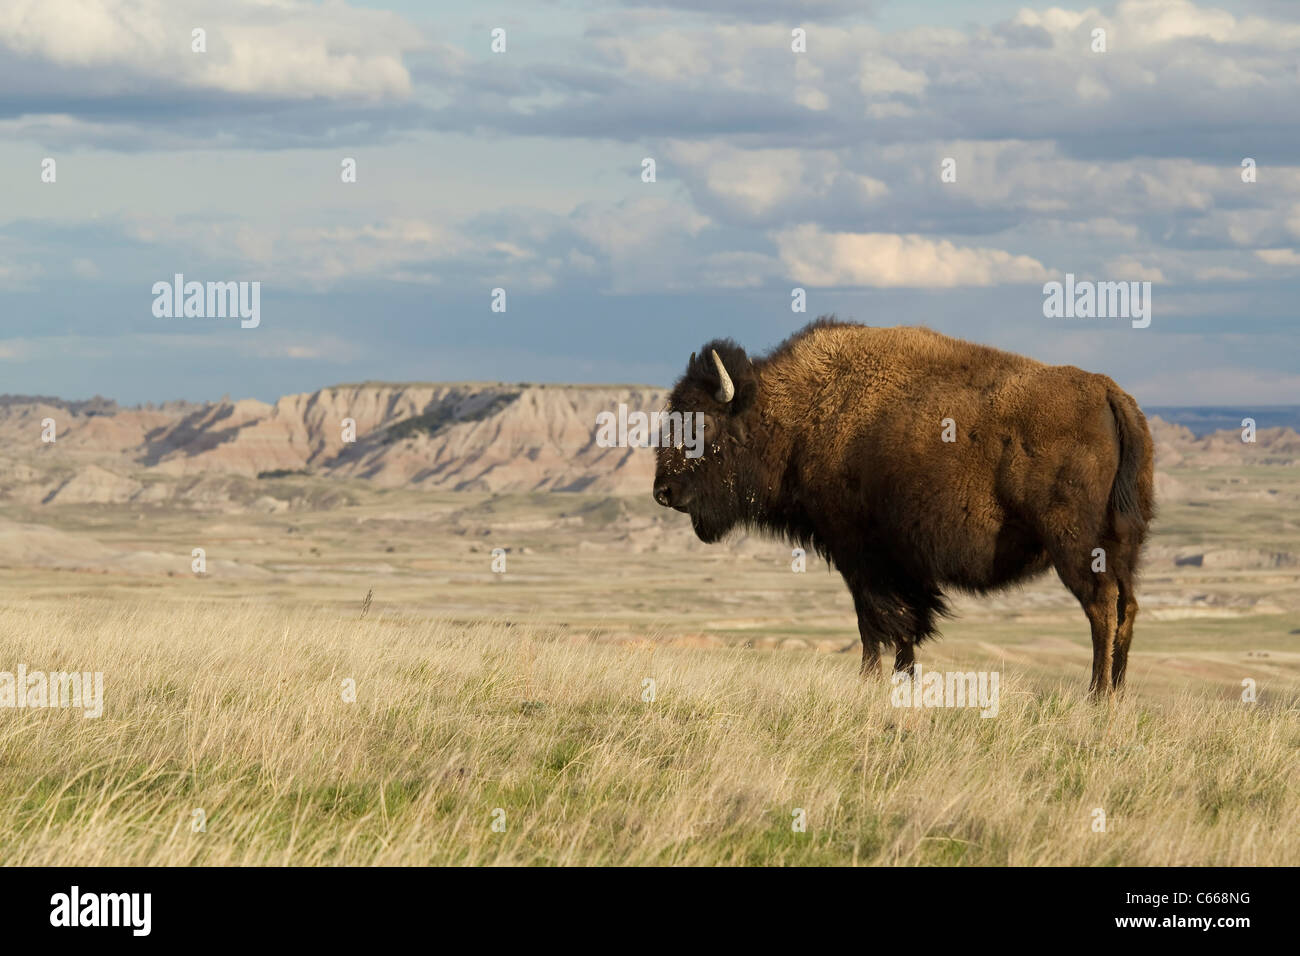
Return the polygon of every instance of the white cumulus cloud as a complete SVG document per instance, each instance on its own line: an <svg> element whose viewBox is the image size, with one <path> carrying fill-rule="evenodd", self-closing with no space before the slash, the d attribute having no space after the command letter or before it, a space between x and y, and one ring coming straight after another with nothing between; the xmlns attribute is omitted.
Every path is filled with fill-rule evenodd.
<svg viewBox="0 0 1300 956"><path fill-rule="evenodd" d="M781 261L792 279L813 286L927 287L983 286L1043 281L1049 274L1042 264L1029 256L1016 255L995 248L958 246L949 241L928 239L922 236L885 233L836 233L824 231L814 225L807 224L773 234Z"/></svg>

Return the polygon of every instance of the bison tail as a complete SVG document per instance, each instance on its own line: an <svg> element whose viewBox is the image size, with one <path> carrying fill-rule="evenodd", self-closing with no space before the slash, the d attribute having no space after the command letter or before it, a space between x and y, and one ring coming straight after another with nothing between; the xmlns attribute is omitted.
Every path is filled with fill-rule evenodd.
<svg viewBox="0 0 1300 956"><path fill-rule="evenodd" d="M1110 500L1112 512L1127 519L1140 529L1144 529L1154 516L1152 468L1153 449L1150 434L1144 415L1130 396L1115 387L1108 392L1108 401L1115 421L1120 450L1119 463L1112 486Z"/></svg>

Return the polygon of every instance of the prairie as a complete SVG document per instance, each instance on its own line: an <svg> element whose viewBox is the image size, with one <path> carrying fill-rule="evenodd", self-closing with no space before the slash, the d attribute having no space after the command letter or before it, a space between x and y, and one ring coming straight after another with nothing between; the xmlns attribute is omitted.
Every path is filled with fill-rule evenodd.
<svg viewBox="0 0 1300 956"><path fill-rule="evenodd" d="M1146 560L1127 696L1103 707L1085 701L1090 646L1086 618L1054 575L988 597L959 596L941 639L920 649L923 669L999 674L997 716L969 708L895 708L888 682L860 683L853 605L838 575L809 554L805 570L783 543L742 536L708 548L694 539L684 517L654 506L647 494L484 492L379 485L362 479L270 469L261 477L205 475L186 498L140 493L131 501L69 503L49 492L0 498L0 670L102 672L103 716L87 719L75 708L0 708L0 862L11 864L723 864L1296 865L1300 859L1300 475L1290 461L1204 464L1189 456L1163 468L1166 491Z"/></svg>
<svg viewBox="0 0 1300 956"><path fill-rule="evenodd" d="M1204 693L1132 694L1108 709L1084 702L1079 671L1062 683L1004 666L998 716L983 719L975 709L895 709L884 683L862 684L840 655L587 641L543 625L454 624L373 611L366 615L197 600L172 605L84 598L63 605L11 603L0 612L0 660L76 664L105 674L105 714L89 720L73 709L9 711L0 748L0 852L9 864L937 864L1088 865L1267 864L1300 862L1296 696L1266 686L1255 704Z"/></svg>

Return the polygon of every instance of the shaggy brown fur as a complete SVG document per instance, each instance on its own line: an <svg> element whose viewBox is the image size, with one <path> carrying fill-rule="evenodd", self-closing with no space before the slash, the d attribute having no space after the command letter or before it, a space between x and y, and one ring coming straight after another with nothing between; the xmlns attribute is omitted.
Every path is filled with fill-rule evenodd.
<svg viewBox="0 0 1300 956"><path fill-rule="evenodd" d="M1154 514L1152 443L1144 417L1133 399L1106 376L1033 360L914 327L874 328L818 319L762 358L752 360L731 340L710 341L691 361L670 395L669 410L705 413L705 454L691 460L680 447L660 448L654 491L656 501L689 514L699 539L713 543L738 526L773 533L824 556L842 574L854 598L863 648L862 673L877 674L882 646L893 646L896 670L912 671L915 646L934 634L938 617L946 612L944 587L985 593L1054 567L1092 624L1092 693L1111 692L1122 685L1137 607L1134 583L1146 529ZM724 403L713 351L724 365L735 395ZM1094 571L1096 548L1104 549L1105 570ZM955 441L943 441L946 419L955 425Z"/></svg>

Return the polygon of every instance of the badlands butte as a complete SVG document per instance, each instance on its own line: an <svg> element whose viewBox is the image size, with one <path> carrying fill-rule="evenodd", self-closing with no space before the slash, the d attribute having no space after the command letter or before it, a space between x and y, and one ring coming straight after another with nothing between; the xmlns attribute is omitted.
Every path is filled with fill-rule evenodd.
<svg viewBox="0 0 1300 956"><path fill-rule="evenodd" d="M661 409L666 392L652 387L480 383L412 384L363 383L285 396L272 404L250 399L121 408L111 401L0 395L0 590L6 599L56 603L77 596L177 601L204 600L304 605L356 616L370 593L369 615L535 625L564 640L836 653L856 646L853 606L837 576L811 555L802 574L793 572L791 550L780 542L742 535L708 548L695 540L686 517L652 503L653 450L599 447L595 423L601 411ZM1201 435L1153 416L1160 513L1147 554L1133 677L1172 688L1199 681L1236 694L1243 669L1295 690L1300 663L1300 435L1290 428L1265 428L1248 444L1237 429ZM1073 685L1085 681L1089 650L1086 622L1054 575L1020 589L956 601L957 615L922 663L997 664ZM506 573L492 572L493 550L505 552ZM193 572L194 549L203 551L204 573ZM355 441L343 441L348 419L355 421ZM52 419L57 441L41 440Z"/></svg>

